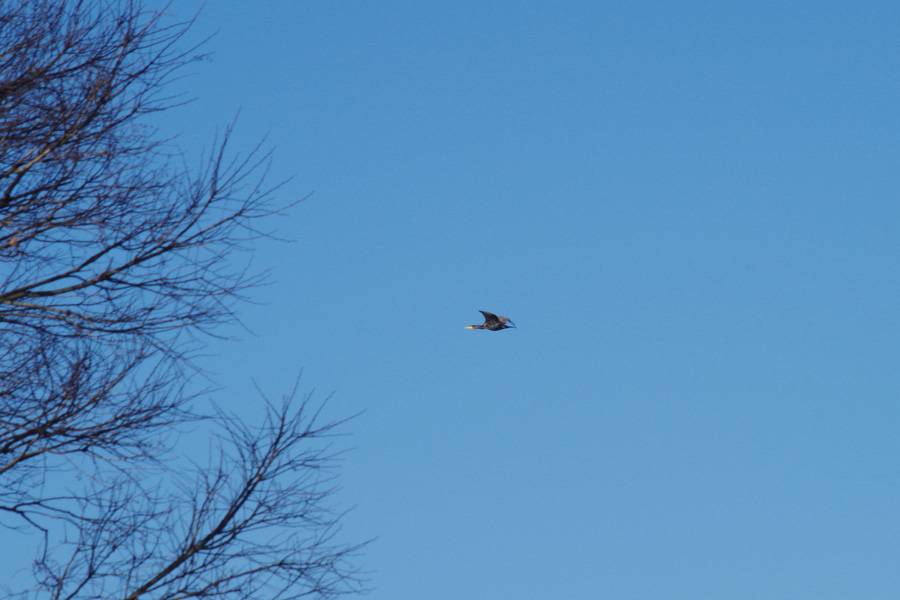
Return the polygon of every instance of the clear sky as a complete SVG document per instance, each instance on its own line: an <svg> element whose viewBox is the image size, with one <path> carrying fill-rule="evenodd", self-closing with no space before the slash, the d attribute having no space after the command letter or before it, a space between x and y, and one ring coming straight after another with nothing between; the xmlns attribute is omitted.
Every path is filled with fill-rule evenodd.
<svg viewBox="0 0 900 600"><path fill-rule="evenodd" d="M371 574L372 600L631 600L900 598L900 2L535 1L215 1L206 3L192 36L216 34L205 48L214 55L179 84L197 102L166 115L162 126L195 153L240 111L235 149L243 153L265 134L276 152L271 181L294 177L279 193L285 201L315 193L271 226L294 243L262 242L254 260L276 283L250 294L259 304L240 309L248 329L239 342L213 343L206 365L226 388L215 399L225 406L256 415L251 378L275 398L303 371L301 388L331 398L330 415L364 413L345 427L341 504L353 507L342 532L350 542L377 537L359 561ZM481 320L480 309L510 316L519 328L500 332L465 330ZM201 6L192 0L170 9L183 18Z"/></svg>

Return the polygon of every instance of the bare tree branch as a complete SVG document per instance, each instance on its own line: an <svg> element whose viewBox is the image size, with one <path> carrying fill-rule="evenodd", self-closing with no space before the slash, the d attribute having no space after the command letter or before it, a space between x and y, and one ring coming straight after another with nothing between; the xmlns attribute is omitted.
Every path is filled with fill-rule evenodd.
<svg viewBox="0 0 900 600"><path fill-rule="evenodd" d="M9 597L71 599L297 598L310 595L328 597L359 590L360 584L347 560L357 548L337 543L338 515L329 509L334 453L318 440L332 434L337 423L322 423L308 401L289 398L277 407L265 400L266 422L257 430L224 413L202 414L192 407L202 390L193 389L191 360L205 334L235 318L234 307L247 287L263 281L234 256L265 233L257 223L295 203L273 204L276 189L264 183L270 155L257 146L238 158L230 151L231 126L199 172L185 167L183 158L146 123L149 115L178 106L180 99L163 95L182 67L202 58L196 47L180 48L190 23L169 23L161 12L145 11L138 0L36 0L0 3L0 525L13 533L40 535L32 588L8 590ZM178 436L187 426L203 432L213 422L221 428L208 465L201 467L177 456Z"/></svg>

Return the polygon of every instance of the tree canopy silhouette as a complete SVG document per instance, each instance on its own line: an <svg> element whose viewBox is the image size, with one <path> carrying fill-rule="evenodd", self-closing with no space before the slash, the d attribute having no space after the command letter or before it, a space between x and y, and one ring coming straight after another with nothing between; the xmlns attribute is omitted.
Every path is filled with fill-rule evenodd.
<svg viewBox="0 0 900 600"><path fill-rule="evenodd" d="M326 597L357 590L360 584L346 558L356 549L334 542L337 517L328 507L333 457L324 440L339 423L322 422L316 406L294 390L280 403L263 400L264 423L256 429L219 410L204 415L194 410L190 358L207 333L234 318L234 305L243 290L259 281L234 259L233 253L261 234L256 223L279 210L264 179L268 156L257 148L236 160L228 150L229 129L204 168L193 172L149 124L148 115L176 107L180 99L166 96L166 88L183 67L201 57L196 48L182 48L189 23L168 23L162 13L145 10L138 1L36 0L0 3L0 523L7 538L40 539L28 585L6 589L10 597L89 599L275 598ZM209 462L173 458L178 432L191 423L214 424Z"/></svg>

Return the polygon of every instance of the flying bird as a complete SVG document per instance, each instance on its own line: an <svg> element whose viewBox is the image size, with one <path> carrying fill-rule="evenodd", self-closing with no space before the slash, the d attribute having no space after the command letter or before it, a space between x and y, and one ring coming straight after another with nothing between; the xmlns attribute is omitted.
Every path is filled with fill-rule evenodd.
<svg viewBox="0 0 900 600"><path fill-rule="evenodd" d="M515 324L507 317L499 316L489 312L484 311L480 311L484 316L485 320L482 325L472 325L465 327L468 329L485 329L493 331L497 331L507 328L515 328Z"/></svg>

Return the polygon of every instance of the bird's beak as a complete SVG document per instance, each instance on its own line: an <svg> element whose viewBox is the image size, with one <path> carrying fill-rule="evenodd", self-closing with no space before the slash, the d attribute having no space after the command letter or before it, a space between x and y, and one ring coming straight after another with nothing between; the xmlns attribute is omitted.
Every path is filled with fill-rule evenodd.
<svg viewBox="0 0 900 600"><path fill-rule="evenodd" d="M474 329L474 327L472 326L467 326L464 328L469 329Z"/></svg>

